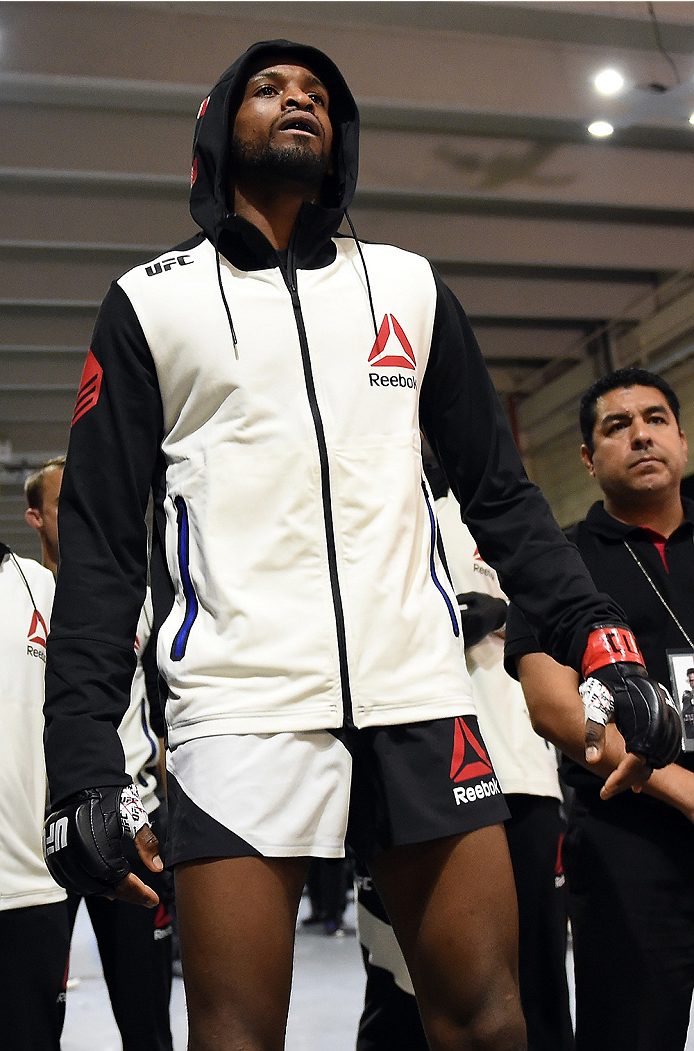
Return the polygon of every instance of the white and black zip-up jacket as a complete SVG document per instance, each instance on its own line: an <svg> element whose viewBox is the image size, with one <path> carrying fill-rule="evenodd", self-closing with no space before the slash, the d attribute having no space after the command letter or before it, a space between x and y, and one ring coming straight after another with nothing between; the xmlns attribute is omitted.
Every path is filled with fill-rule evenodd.
<svg viewBox="0 0 694 1051"><path fill-rule="evenodd" d="M151 489L156 507L151 570L160 670L168 689L166 712L170 748L197 736L392 724L467 713L473 709L453 591L438 557L432 500L421 474L420 425L441 462L481 551L558 659L578 667L590 624L622 619L618 607L597 593L574 548L565 541L539 491L528 481L472 332L460 306L425 259L384 244L361 244L336 234L356 186L358 118L354 102L336 66L313 48L277 41L255 46L225 73L201 108L195 138L191 211L203 232L148 265L136 267L112 286L101 309L77 402L60 503L61 560L49 647L46 754L54 804L85 786L127 783L115 728L127 705L133 662L133 637L145 590L147 543L144 515ZM310 67L329 87L335 163L320 206L303 204L286 255L277 252L254 226L228 212L225 187L232 183L226 135L251 69L284 54Z"/></svg>
<svg viewBox="0 0 694 1051"><path fill-rule="evenodd" d="M65 899L65 891L54 882L43 860L42 835L46 803L46 774L42 744L46 637L50 620L54 583L52 573L33 560L18 557L5 545L0 542L0 912L54 903ZM40 952L42 947L37 945L33 951Z"/></svg>

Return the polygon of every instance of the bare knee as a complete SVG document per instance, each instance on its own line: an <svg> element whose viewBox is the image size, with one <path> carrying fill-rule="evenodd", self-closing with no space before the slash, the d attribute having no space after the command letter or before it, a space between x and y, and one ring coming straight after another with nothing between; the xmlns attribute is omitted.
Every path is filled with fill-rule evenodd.
<svg viewBox="0 0 694 1051"><path fill-rule="evenodd" d="M288 1004L283 997L273 998L269 989L259 986L256 995L244 989L241 996L236 995L230 990L221 991L200 988L200 983L189 983L186 987L189 1037L188 1051L283 1051L285 1044L285 1034Z"/></svg>
<svg viewBox="0 0 694 1051"><path fill-rule="evenodd" d="M510 994L504 997L496 999L491 998L472 1014L465 1017L451 1017L428 1020L427 1035L432 1051L527 1051L526 1030L519 999L516 995Z"/></svg>
<svg viewBox="0 0 694 1051"><path fill-rule="evenodd" d="M282 1051L289 1002L296 913L305 876L305 859L221 858L188 863L177 868L176 877L182 960L185 980L189 1025L189 1051Z"/></svg>
<svg viewBox="0 0 694 1051"><path fill-rule="evenodd" d="M282 1051L284 1044L284 1028L267 1031L260 1031L257 1026L245 1024L236 1014L225 1018L223 1013L210 1012L209 1014L200 1014L194 1019L189 1018L189 1034L188 1051Z"/></svg>
<svg viewBox="0 0 694 1051"><path fill-rule="evenodd" d="M464 1048L468 1051L527 1051L526 1028L519 1000L515 998L501 1007L497 1005L491 1010L485 1011L473 1020L469 1027L468 1043L460 1045L460 1051Z"/></svg>

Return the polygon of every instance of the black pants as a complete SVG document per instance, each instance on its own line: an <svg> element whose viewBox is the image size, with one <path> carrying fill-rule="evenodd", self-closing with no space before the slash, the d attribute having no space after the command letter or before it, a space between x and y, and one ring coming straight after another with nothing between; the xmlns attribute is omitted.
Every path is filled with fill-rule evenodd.
<svg viewBox="0 0 694 1051"><path fill-rule="evenodd" d="M519 918L519 980L522 1006L526 1021L529 1051L573 1051L574 1041L565 964L567 943L567 897L561 854L564 825L559 810L559 801L550 797L510 794L506 798L512 817L505 823L518 900Z"/></svg>
<svg viewBox="0 0 694 1051"><path fill-rule="evenodd" d="M574 1046L565 965L567 926L566 896L559 855L563 828L558 799L514 794L505 797L512 816L506 826L519 906L519 975L521 1000L528 1030L528 1051L572 1051ZM398 988L388 971L370 964L365 953L367 980L364 1010L360 1021L357 1051L429 1051L415 999ZM371 898L375 891L359 892L359 902L380 919L386 919L382 903Z"/></svg>
<svg viewBox="0 0 694 1051"><path fill-rule="evenodd" d="M677 811L648 797L626 793L607 803L575 800L571 813L565 846L565 861L574 944L577 1010L577 1051L681 1051L685 1047L694 982L694 827Z"/></svg>
<svg viewBox="0 0 694 1051"><path fill-rule="evenodd" d="M96 938L114 1016L120 1032L124 1051L172 1051L169 1011L172 977L172 927L167 905L170 894L170 874L153 873L142 863L132 842L124 839L124 850L133 871L159 895L160 905L154 910L90 894L85 900ZM70 927L72 931L80 899L79 895L69 895ZM154 831L157 835L161 831L153 820Z"/></svg>
<svg viewBox="0 0 694 1051"><path fill-rule="evenodd" d="M340 927L345 911L348 873L351 869L351 864L347 858L337 859L311 858L306 883L311 904L312 916L324 922L331 922Z"/></svg>
<svg viewBox="0 0 694 1051"><path fill-rule="evenodd" d="M0 1047L13 1051L59 1051L65 1012L65 998L69 945L68 917L66 903L62 902L0 911Z"/></svg>

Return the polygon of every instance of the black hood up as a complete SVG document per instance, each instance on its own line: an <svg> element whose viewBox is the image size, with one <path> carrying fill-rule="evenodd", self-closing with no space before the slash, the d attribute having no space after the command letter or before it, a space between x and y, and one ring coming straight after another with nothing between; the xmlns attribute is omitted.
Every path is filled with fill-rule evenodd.
<svg viewBox="0 0 694 1051"><path fill-rule="evenodd" d="M190 210L193 218L214 245L218 245L221 231L230 218L225 189L234 179L229 164L230 130L250 76L268 62L279 58L298 62L310 69L323 81L330 95L329 113L333 129L334 174L326 177L320 206L304 204L300 216L300 225L311 229L312 239L332 236L337 230L355 192L358 172L358 151L359 119L356 103L340 71L330 58L314 47L280 39L255 43L222 74L208 97L201 105L195 129L191 178Z"/></svg>

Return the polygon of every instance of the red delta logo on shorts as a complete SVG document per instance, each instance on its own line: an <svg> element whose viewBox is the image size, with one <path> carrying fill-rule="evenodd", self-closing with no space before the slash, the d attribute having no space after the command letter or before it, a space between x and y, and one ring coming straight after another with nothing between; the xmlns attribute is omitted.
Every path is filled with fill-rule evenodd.
<svg viewBox="0 0 694 1051"><path fill-rule="evenodd" d="M468 781L487 775L493 775L493 769L489 759L484 749L467 725L462 717L457 717L455 721L454 740L450 777L456 783Z"/></svg>
<svg viewBox="0 0 694 1051"><path fill-rule="evenodd" d="M44 619L38 609L34 609L32 617L31 623L27 637L31 643L46 647L47 629Z"/></svg>
<svg viewBox="0 0 694 1051"><path fill-rule="evenodd" d="M414 352L404 331L393 314L385 314L367 362L374 367L398 367L416 370L416 361Z"/></svg>
<svg viewBox="0 0 694 1051"><path fill-rule="evenodd" d="M103 374L103 370L90 348L85 364L77 396L75 408L71 427L84 415L97 404L99 398Z"/></svg>

